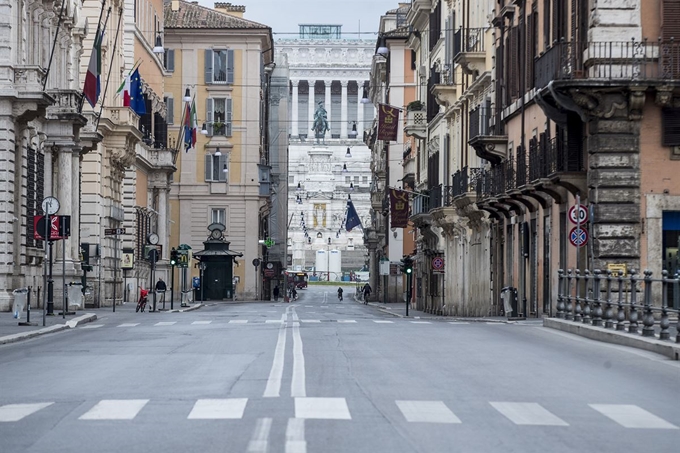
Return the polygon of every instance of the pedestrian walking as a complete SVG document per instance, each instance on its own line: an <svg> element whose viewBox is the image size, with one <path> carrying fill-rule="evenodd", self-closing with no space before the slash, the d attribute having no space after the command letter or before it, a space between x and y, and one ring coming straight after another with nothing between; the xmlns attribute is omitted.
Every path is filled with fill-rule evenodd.
<svg viewBox="0 0 680 453"><path fill-rule="evenodd" d="M364 304L367 304L368 302L368 298L370 295L372 291L372 289L368 282L366 283L363 288L362 290L364 298Z"/></svg>
<svg viewBox="0 0 680 453"><path fill-rule="evenodd" d="M274 287L273 292L274 300L277 301L278 301L279 296L279 292L280 292L278 284Z"/></svg>

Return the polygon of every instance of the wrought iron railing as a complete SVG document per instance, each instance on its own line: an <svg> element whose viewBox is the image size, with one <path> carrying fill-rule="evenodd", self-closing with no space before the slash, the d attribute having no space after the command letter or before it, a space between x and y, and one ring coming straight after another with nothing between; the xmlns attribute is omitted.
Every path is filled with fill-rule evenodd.
<svg viewBox="0 0 680 453"><path fill-rule="evenodd" d="M485 105L481 105L470 111L469 122L469 140L481 136L486 136L493 135L490 126L490 120L493 114L491 107Z"/></svg>
<svg viewBox="0 0 680 453"><path fill-rule="evenodd" d="M503 168L505 176L505 191L510 191L516 189L517 185L515 168L514 167L514 163L512 158L505 160L501 165Z"/></svg>
<svg viewBox="0 0 680 453"><path fill-rule="evenodd" d="M592 273L586 270L582 275L579 270L558 271L558 296L556 317L582 323L636 334L640 333L645 337L657 337L661 340L670 340L670 314L680 315L680 275L671 276L664 270L660 279L654 279L652 272L647 270L640 276L632 269L627 276L620 275L614 276L611 271L596 270ZM680 344L680 317L676 322L676 335L674 341ZM661 298L657 301L653 296L653 287L661 287ZM674 296L669 307L668 295L671 290ZM642 321L642 331L638 323ZM642 301L637 300L641 295Z"/></svg>
<svg viewBox="0 0 680 453"><path fill-rule="evenodd" d="M420 194L415 196L413 200L412 214L410 215L415 216L428 213L429 211L429 194Z"/></svg>
<svg viewBox="0 0 680 453"><path fill-rule="evenodd" d="M531 142L529 148L529 182L534 182L547 176L545 168L544 150L546 143L545 134L541 134L540 140Z"/></svg>
<svg viewBox="0 0 680 453"><path fill-rule="evenodd" d="M524 174L528 175L528 180L525 182L534 182L542 178L546 178L558 173L571 172L584 172L583 143L568 146L567 142L559 136L558 137L548 138L546 134L541 134L539 141L532 140L529 147L529 157L522 162L528 162L529 166L528 170L523 173L520 167L520 148L518 148L517 177L517 185L521 187L522 178Z"/></svg>
<svg viewBox="0 0 680 453"><path fill-rule="evenodd" d="M526 148L523 146L518 146L517 148L516 163L515 167L516 175L516 186L521 187L526 186L528 177L528 172L527 157Z"/></svg>
<svg viewBox="0 0 680 453"><path fill-rule="evenodd" d="M432 188L428 191L429 197L429 208L430 210L439 208L443 207L443 196L442 185L439 185Z"/></svg>
<svg viewBox="0 0 680 453"><path fill-rule="evenodd" d="M459 28L454 34L454 59L462 53L480 53L485 52L484 34L485 30L484 28Z"/></svg>
<svg viewBox="0 0 680 453"><path fill-rule="evenodd" d="M470 168L466 166L462 169L455 172L453 176L452 194L454 198L472 192L478 192L478 186L483 180L485 172L482 168Z"/></svg>
<svg viewBox="0 0 680 453"><path fill-rule="evenodd" d="M543 88L553 81L584 79L611 80L667 80L680 78L680 43L673 40L665 41L660 39L656 42L645 41L601 42L557 42L534 61L536 87Z"/></svg>

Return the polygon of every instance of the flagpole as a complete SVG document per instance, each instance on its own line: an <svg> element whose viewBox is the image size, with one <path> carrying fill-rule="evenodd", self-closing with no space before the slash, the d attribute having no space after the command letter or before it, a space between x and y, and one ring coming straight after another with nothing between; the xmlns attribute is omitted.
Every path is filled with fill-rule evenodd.
<svg viewBox="0 0 680 453"><path fill-rule="evenodd" d="M142 58L140 57L134 64L132 68L129 71L127 75L122 82L116 95L117 96L124 87L125 83L125 79L129 78L131 76L135 69L137 69L140 65L141 67Z"/></svg>
<svg viewBox="0 0 680 453"><path fill-rule="evenodd" d="M57 26L49 59L48 66L43 83L43 92L45 89L47 84L55 49L58 38L62 20L64 9L66 4L66 0L62 0ZM66 309L63 310L66 312Z"/></svg>
<svg viewBox="0 0 680 453"><path fill-rule="evenodd" d="M102 4L102 11L101 11L98 25L95 37L93 49L97 44L97 40L101 40L101 31L105 29L109 18L112 7L109 7L105 21L103 26L101 26L101 16L103 15L103 11L106 0ZM83 108L85 99L84 86L83 88L83 96L82 96L78 113L82 113Z"/></svg>
<svg viewBox="0 0 680 453"><path fill-rule="evenodd" d="M99 33L101 29L102 23L102 16L104 16L104 8L106 5L106 0L102 0L102 8L99 12L99 19L97 22L97 30L94 36L94 42L96 46L99 37ZM83 105L85 102L85 86L83 86L83 96L80 100L80 105L78 108L78 113L83 113ZM111 12L111 8L109 5L109 13ZM108 20L109 16L107 14L106 19ZM91 47L94 49L94 46Z"/></svg>
<svg viewBox="0 0 680 453"><path fill-rule="evenodd" d="M111 73L113 65L113 58L114 60L117 45L117 41L119 34L120 26L123 15L123 10L121 7L119 10L119 17L111 56L111 60L108 73L106 82L104 92L101 99L99 115L96 122L95 131L98 130L98 127L104 107L105 99L108 89Z"/></svg>

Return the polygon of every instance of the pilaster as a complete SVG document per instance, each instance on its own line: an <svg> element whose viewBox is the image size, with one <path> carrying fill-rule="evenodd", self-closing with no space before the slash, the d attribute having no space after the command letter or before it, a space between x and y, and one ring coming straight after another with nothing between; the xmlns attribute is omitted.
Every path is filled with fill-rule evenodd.
<svg viewBox="0 0 680 453"><path fill-rule="evenodd" d="M348 113L348 81L344 79L341 83L341 139L347 139Z"/></svg>
<svg viewBox="0 0 680 453"><path fill-rule="evenodd" d="M292 118L291 129L291 136L295 138L299 137L299 127L298 123L299 111L298 90L299 80L291 80L292 86L292 99L291 114Z"/></svg>
<svg viewBox="0 0 680 453"><path fill-rule="evenodd" d="M315 106L315 88L316 80L308 80L309 87L308 92L309 99L308 110L308 121L307 132L309 136L314 137L309 131L313 130L313 125Z"/></svg>

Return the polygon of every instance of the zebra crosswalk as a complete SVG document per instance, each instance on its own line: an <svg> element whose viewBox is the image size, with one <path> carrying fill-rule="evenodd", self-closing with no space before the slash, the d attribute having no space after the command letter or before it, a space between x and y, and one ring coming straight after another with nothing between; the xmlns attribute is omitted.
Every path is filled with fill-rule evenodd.
<svg viewBox="0 0 680 453"><path fill-rule="evenodd" d="M498 417L472 415L469 401L462 412L466 417L455 413L456 404L439 400L395 400L386 405L381 405L381 410L391 411L407 424L447 424L452 425L482 423L500 423L504 420L518 426L534 426L567 428L598 421L612 427L612 420L617 426L627 429L679 430L678 426L639 406L631 404L588 404L584 406L590 409L590 416L574 416L573 408L563 409L564 415L552 412L537 402L480 401L471 405L479 412L485 411L484 406L493 408ZM365 413L365 404L343 398L295 397L291 408L293 413L280 415L287 418L362 422L366 418L375 415ZM70 410L80 422L133 420L149 411L146 415L166 405L168 401L144 399L106 399L85 405L75 405ZM257 418L256 411L262 409L263 400L256 400L253 405L250 398L211 398L176 402L184 407L182 418L189 420L237 420L247 418ZM56 406L64 406L63 402L42 402L16 403L0 405L0 424L18 423L33 416L42 411L58 410ZM249 417L248 408L252 406L254 411Z"/></svg>

